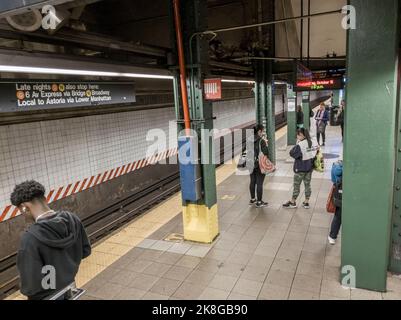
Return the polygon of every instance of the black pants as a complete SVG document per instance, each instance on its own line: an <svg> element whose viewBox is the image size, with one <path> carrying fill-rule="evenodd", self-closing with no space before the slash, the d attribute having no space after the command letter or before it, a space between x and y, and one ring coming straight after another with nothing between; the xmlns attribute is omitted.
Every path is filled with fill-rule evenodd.
<svg viewBox="0 0 401 320"><path fill-rule="evenodd" d="M344 123L342 123L340 124L341 128L341 133L343 139L344 129Z"/></svg>
<svg viewBox="0 0 401 320"><path fill-rule="evenodd" d="M318 126L317 129L317 140L320 146L320 136L322 136L323 142L323 144L325 144L325 140L326 136L325 135L325 131L326 127L324 127L324 129L320 131Z"/></svg>
<svg viewBox="0 0 401 320"><path fill-rule="evenodd" d="M335 215L334 216L331 224L330 233L330 237L333 239L337 239L338 234L341 226L341 207L336 207Z"/></svg>
<svg viewBox="0 0 401 320"><path fill-rule="evenodd" d="M263 183L265 178L265 174L262 174L259 168L257 168L259 167L255 168L250 176L250 191L251 199L255 199L255 187L257 190L257 199L258 201L262 201L263 191Z"/></svg>

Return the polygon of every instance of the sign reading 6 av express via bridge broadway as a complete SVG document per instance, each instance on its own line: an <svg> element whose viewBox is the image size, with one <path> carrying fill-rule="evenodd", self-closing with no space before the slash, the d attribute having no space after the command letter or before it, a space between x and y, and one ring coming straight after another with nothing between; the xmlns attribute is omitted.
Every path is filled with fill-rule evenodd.
<svg viewBox="0 0 401 320"><path fill-rule="evenodd" d="M7 112L30 111L60 108L81 107L132 103L136 102L134 83L84 82L2 82L0 85L0 112Z"/></svg>

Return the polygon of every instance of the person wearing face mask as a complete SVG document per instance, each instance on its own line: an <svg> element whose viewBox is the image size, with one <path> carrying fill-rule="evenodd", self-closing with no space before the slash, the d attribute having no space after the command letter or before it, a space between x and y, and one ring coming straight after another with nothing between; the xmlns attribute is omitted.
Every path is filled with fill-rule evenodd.
<svg viewBox="0 0 401 320"><path fill-rule="evenodd" d="M313 168L313 160L315 157L319 148L316 140L311 138L307 129L303 128L299 128L297 131L297 145L292 148L290 152L290 156L295 159L293 168L294 172L293 189L293 194L291 200L283 204L283 208L297 208L296 201L300 193L300 187L303 180L305 187L305 201L303 202L303 206L306 210L310 208L309 202L312 191L311 188L311 183Z"/></svg>
<svg viewBox="0 0 401 320"><path fill-rule="evenodd" d="M74 282L81 260L91 255L91 246L84 228L79 218L74 214L67 211L54 211L49 208L45 196L45 187L37 182L32 180L16 185L10 197L11 203L16 206L31 224L22 236L17 256L17 266L20 276L20 292L27 296L29 300L39 300L47 298ZM46 272L45 266L50 266L55 272L55 287L49 288L43 285L43 278L51 272Z"/></svg>
<svg viewBox="0 0 401 320"><path fill-rule="evenodd" d="M266 207L269 203L262 201L263 193L263 185L265 177L265 174L262 173L259 167L259 163L258 159L260 151L267 156L268 154L268 142L265 136L264 129L264 125L256 125L254 128L254 134L248 138L247 143L247 150L246 167L250 174L250 187L249 185L251 199L248 205L254 205L258 208ZM256 190L256 198L255 195L255 188Z"/></svg>

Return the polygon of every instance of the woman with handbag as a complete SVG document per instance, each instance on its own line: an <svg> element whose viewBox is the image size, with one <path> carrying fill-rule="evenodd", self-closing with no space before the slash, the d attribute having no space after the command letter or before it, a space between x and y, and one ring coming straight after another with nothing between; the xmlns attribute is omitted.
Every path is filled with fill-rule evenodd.
<svg viewBox="0 0 401 320"><path fill-rule="evenodd" d="M300 193L300 186L303 180L305 187L305 200L302 205L306 209L310 209L309 200L312 192L311 189L311 184L312 172L314 167L313 162L319 148L316 141L312 141L312 140L307 129L303 128L299 128L297 131L297 145L292 148L290 152L290 156L295 159L293 170L294 170L293 191L292 199L282 205L285 208L297 208L296 201Z"/></svg>
<svg viewBox="0 0 401 320"><path fill-rule="evenodd" d="M322 102L317 112L315 118L316 122L316 126L317 140L320 146L320 136L322 136L322 140L323 140L322 146L325 146L325 142L326 138L325 133L326 128L329 117L328 111L326 110L324 102Z"/></svg>
<svg viewBox="0 0 401 320"><path fill-rule="evenodd" d="M260 152L265 156L269 155L268 154L268 145L267 140L264 133L264 125L256 125L254 128L254 135L248 138L247 145L247 168L250 173L250 187L249 185L251 199L248 205L254 205L258 208L264 207L268 205L268 203L262 200L263 194L263 186L265 175L262 171L259 164ZM256 190L256 198L255 195L255 188Z"/></svg>
<svg viewBox="0 0 401 320"><path fill-rule="evenodd" d="M333 219L331 224L330 231L328 238L329 243L333 245L335 244L341 225L342 201L342 183L343 165L342 161L337 161L339 162L334 163L331 172L331 179L333 183L333 198L332 200L335 207L335 211Z"/></svg>

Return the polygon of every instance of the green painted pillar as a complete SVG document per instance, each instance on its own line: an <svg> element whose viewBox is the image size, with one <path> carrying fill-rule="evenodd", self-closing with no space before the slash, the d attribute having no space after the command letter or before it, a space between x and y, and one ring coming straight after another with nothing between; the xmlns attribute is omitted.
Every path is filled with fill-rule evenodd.
<svg viewBox="0 0 401 320"><path fill-rule="evenodd" d="M332 106L339 106L340 104L340 90L334 90L333 93L333 99Z"/></svg>
<svg viewBox="0 0 401 320"><path fill-rule="evenodd" d="M396 152L395 175L393 194L393 209L392 220L391 241L390 260L389 271L396 273L401 273L401 116L400 103L399 101L397 111L397 121L398 119L396 134L396 139L397 143ZM401 98L400 91L400 83L398 82L397 92L399 96L399 100ZM399 64L400 72L401 68Z"/></svg>
<svg viewBox="0 0 401 320"><path fill-rule="evenodd" d="M287 145L295 145L296 143L296 94L293 90L293 89L292 85L287 85L287 104L288 108L287 115Z"/></svg>
<svg viewBox="0 0 401 320"><path fill-rule="evenodd" d="M207 11L207 3L202 0L194 0L192 1L181 1L180 5L185 63L187 67L186 73L189 105L190 110L192 135L197 138L198 146L198 163L201 181L201 195L196 201L192 200L182 199L183 225L184 239L196 242L211 243L219 233L215 167L215 153L213 133L213 108L212 103L204 98L204 78L209 75L208 37L192 36L196 33L208 30ZM173 84L177 118L179 125L182 129L182 105L181 101L179 75L178 70ZM172 38L173 53L177 54L174 23L172 19L171 26L174 31ZM174 17L172 6L170 16Z"/></svg>
<svg viewBox="0 0 401 320"><path fill-rule="evenodd" d="M304 127L309 130L310 130L310 93L308 92L302 92L302 107L304 115Z"/></svg>
<svg viewBox="0 0 401 320"><path fill-rule="evenodd" d="M396 96L397 54L399 42L398 22L399 0L351 0L349 4L355 7L357 15L356 29L347 30L347 65L348 79L346 96L344 157L342 229L342 267L354 267L355 273L356 287L385 292L388 266L392 207L395 155L396 109ZM347 279L344 272L342 276L343 282Z"/></svg>
<svg viewBox="0 0 401 320"><path fill-rule="evenodd" d="M269 158L272 162L276 162L275 137L275 116L274 103L273 88L272 65L271 61L260 60L255 62L255 95L256 117L257 123L264 125L269 143Z"/></svg>

